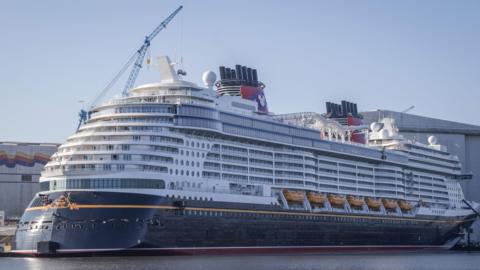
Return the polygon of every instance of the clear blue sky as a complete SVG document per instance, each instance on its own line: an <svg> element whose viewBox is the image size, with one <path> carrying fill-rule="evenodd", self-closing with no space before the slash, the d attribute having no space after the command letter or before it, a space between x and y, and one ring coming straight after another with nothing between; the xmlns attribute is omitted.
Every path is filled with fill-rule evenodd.
<svg viewBox="0 0 480 270"><path fill-rule="evenodd" d="M306 111L324 112L325 101L338 101L345 99L358 103L360 110L388 109L402 110L412 105L417 106L411 113L480 125L480 1L356 1L131 1L29 1L13 0L0 2L0 140L44 142L63 142L76 128L81 100L92 101L128 58L140 45L147 34L181 3L185 8L168 28L157 36L152 45L151 56L169 54L174 60L183 55L184 67L188 73L187 80L200 83L202 71L209 69L216 71L219 65L242 64L258 68L261 80L267 85L266 93L271 111L279 113ZM155 68L143 69L137 83L157 81L159 77ZM121 92L122 84L110 94Z"/></svg>

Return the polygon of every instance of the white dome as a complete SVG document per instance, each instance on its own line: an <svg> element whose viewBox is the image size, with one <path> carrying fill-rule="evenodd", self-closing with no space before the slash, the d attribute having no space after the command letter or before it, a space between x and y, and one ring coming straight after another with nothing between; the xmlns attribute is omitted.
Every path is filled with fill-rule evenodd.
<svg viewBox="0 0 480 270"><path fill-rule="evenodd" d="M209 88L212 88L216 80L216 76L215 72L211 71L212 70L208 70L204 72L202 76L202 80L205 86Z"/></svg>
<svg viewBox="0 0 480 270"><path fill-rule="evenodd" d="M436 145L437 143L437 138L434 136L432 135L428 137L428 143L431 145Z"/></svg>
<svg viewBox="0 0 480 270"><path fill-rule="evenodd" d="M377 132L381 129L383 128L383 124L382 123L374 122L370 124L370 129L375 132Z"/></svg>

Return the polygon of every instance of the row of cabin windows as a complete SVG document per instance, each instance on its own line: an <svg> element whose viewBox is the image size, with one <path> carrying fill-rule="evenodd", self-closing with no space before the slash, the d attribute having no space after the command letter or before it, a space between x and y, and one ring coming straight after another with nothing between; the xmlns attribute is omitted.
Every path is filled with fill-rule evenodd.
<svg viewBox="0 0 480 270"><path fill-rule="evenodd" d="M205 119L188 118L182 117L177 117L176 120L176 124L182 126L188 126L204 128L211 129L217 129L221 126L219 122L215 120Z"/></svg>
<svg viewBox="0 0 480 270"><path fill-rule="evenodd" d="M196 167L200 167L200 162L196 161L198 162L191 161L191 162L187 160L187 161L175 159L175 165L181 164L179 165L183 166L185 164L187 166L195 167L196 164Z"/></svg>
<svg viewBox="0 0 480 270"><path fill-rule="evenodd" d="M210 145L209 143L205 144L203 141L201 144L198 142L191 141L185 140L185 145L188 147L193 147L205 149L209 149Z"/></svg>
<svg viewBox="0 0 480 270"><path fill-rule="evenodd" d="M163 180L145 179L127 179L103 178L101 179L73 179L53 180L45 182L40 182L40 187L42 191L62 189L99 189L103 188L110 189L165 189L165 183Z"/></svg>
<svg viewBox="0 0 480 270"><path fill-rule="evenodd" d="M182 175L190 176L195 177L193 176L200 177L200 172L196 171L198 172L193 171L183 170L174 169L176 170L170 169L169 172L170 175L176 174L174 175L179 175L184 176Z"/></svg>
<svg viewBox="0 0 480 270"><path fill-rule="evenodd" d="M205 153L196 152L192 151L185 150L184 152L184 150L180 150L180 155L183 155L195 157L200 158L200 155L203 159L205 157Z"/></svg>
<svg viewBox="0 0 480 270"><path fill-rule="evenodd" d="M115 113L175 113L176 111L174 106L154 105L135 105L133 106L129 106L119 107L115 108Z"/></svg>
<svg viewBox="0 0 480 270"><path fill-rule="evenodd" d="M314 221L330 221L351 223L354 222L385 224L415 224L419 223L413 220L399 219L373 219L365 218L343 217L332 217L324 216L308 215L284 214L280 214L241 212L242 211L235 212L237 211L221 211L199 210L168 210L177 215L196 216L226 217L250 217L254 218L285 219L309 220Z"/></svg>

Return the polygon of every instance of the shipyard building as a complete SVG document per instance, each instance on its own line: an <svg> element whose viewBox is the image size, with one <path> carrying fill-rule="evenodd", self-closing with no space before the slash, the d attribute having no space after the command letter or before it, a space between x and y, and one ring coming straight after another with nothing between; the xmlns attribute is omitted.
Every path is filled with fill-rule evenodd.
<svg viewBox="0 0 480 270"><path fill-rule="evenodd" d="M6 219L18 219L22 214L25 208L40 188L39 183L39 179L41 171L50 158L51 155L57 150L58 144L36 143L4 142L0 142L0 211L4 211L4 215Z"/></svg>
<svg viewBox="0 0 480 270"><path fill-rule="evenodd" d="M473 175L472 179L460 180L466 199L480 202L480 126L432 118L410 114L386 110L378 110L374 111L361 112L364 124L369 124L375 122L384 117L389 117L394 118L400 133L405 137L414 141L423 143L427 143L428 137L434 135L437 139L439 144L447 146L448 151L458 156L462 164L462 169L463 173Z"/></svg>

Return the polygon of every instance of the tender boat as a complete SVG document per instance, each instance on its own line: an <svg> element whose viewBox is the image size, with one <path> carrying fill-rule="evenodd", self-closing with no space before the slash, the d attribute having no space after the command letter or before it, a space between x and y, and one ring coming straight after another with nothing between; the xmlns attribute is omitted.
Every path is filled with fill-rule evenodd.
<svg viewBox="0 0 480 270"><path fill-rule="evenodd" d="M363 198L356 197L351 195L347 196L347 198L350 205L350 207L355 208L362 208L365 202Z"/></svg>
<svg viewBox="0 0 480 270"><path fill-rule="evenodd" d="M370 209L378 210L381 206L381 201L373 198L367 198L366 201L367 204Z"/></svg>
<svg viewBox="0 0 480 270"><path fill-rule="evenodd" d="M386 210L391 211L395 211L398 205L396 200L390 199L384 199L386 198L382 199L382 202Z"/></svg>
<svg viewBox="0 0 480 270"><path fill-rule="evenodd" d="M409 211L413 209L413 205L410 203L404 200L399 200L398 203L399 206L402 211L405 211L403 212Z"/></svg>
<svg viewBox="0 0 480 270"><path fill-rule="evenodd" d="M341 195L332 194L328 194L328 199L331 205L334 206L339 207L343 207L345 202L345 197Z"/></svg>
<svg viewBox="0 0 480 270"><path fill-rule="evenodd" d="M287 190L287 189L283 191L283 193L287 201L294 202L303 202L305 197L305 193L303 191Z"/></svg>
<svg viewBox="0 0 480 270"><path fill-rule="evenodd" d="M310 203L314 204L318 204L323 205L326 201L327 199L325 195L326 194L314 192L307 192L307 197Z"/></svg>

